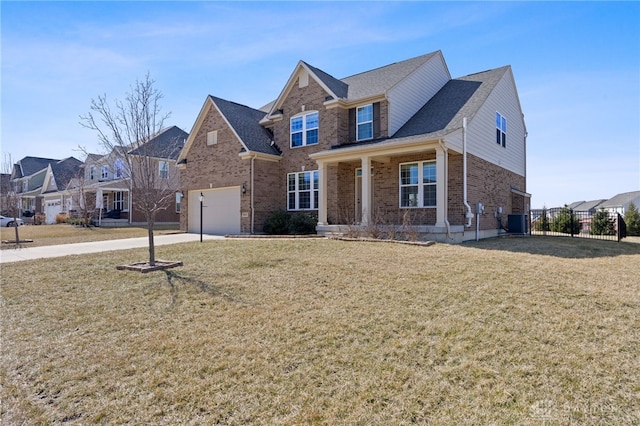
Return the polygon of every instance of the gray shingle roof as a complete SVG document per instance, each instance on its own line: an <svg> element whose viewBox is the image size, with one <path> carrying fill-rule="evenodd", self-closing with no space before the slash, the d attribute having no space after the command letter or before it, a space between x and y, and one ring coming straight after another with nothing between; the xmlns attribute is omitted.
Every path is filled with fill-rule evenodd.
<svg viewBox="0 0 640 426"><path fill-rule="evenodd" d="M348 85L325 72L319 69L314 67L303 61L303 62L333 93L340 98L346 98L348 95Z"/></svg>
<svg viewBox="0 0 640 426"><path fill-rule="evenodd" d="M391 64L344 78L340 80L348 86L348 100L355 100L386 93L390 89L397 84L439 52L433 52L424 55Z"/></svg>
<svg viewBox="0 0 640 426"><path fill-rule="evenodd" d="M273 138L271 132L260 125L259 122L264 116L264 112L239 104L209 95L212 100L240 138L247 148L251 151L275 155L281 155L276 146L271 145Z"/></svg>
<svg viewBox="0 0 640 426"><path fill-rule="evenodd" d="M598 199L600 200L595 200L583 202L581 203L577 206L573 207L569 206L571 208L575 211L583 212L587 212L598 209L600 206L605 200L603 199Z"/></svg>
<svg viewBox="0 0 640 426"><path fill-rule="evenodd" d="M46 168L48 164L57 162L60 160L56 159L44 158L27 156L17 162L14 166L12 178L14 179L32 175L33 174Z"/></svg>
<svg viewBox="0 0 640 426"><path fill-rule="evenodd" d="M147 142L139 147L129 152L129 154L136 155L140 155L158 158L163 158L175 160L177 159L184 145L185 140L188 138L188 134L177 126L173 126L161 130Z"/></svg>
<svg viewBox="0 0 640 426"><path fill-rule="evenodd" d="M77 177L78 173L81 168L83 164L81 161L73 157L69 157L55 163L51 163L51 167L56 184L59 190L65 189L69 182L72 178Z"/></svg>
<svg viewBox="0 0 640 426"><path fill-rule="evenodd" d="M432 136L443 135L462 127L463 117L472 118L485 101L509 67L506 66L451 80L446 84L410 119L391 137L398 138L418 135L433 134Z"/></svg>
<svg viewBox="0 0 640 426"><path fill-rule="evenodd" d="M630 192L622 193L616 195L610 199L601 204L600 207L608 208L612 208L625 206L632 201L640 199L640 191L634 191ZM634 201L635 206L640 208L635 202Z"/></svg>

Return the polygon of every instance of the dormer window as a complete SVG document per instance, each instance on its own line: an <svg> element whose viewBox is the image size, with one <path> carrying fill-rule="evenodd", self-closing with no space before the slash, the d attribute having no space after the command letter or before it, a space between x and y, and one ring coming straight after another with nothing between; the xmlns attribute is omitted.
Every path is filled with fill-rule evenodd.
<svg viewBox="0 0 640 426"><path fill-rule="evenodd" d="M365 140L373 138L373 106L374 105L370 104L357 108L356 117L357 121L356 126L356 140L358 141Z"/></svg>
<svg viewBox="0 0 640 426"><path fill-rule="evenodd" d="M318 143L318 139L319 117L318 112L313 112L302 115L299 115L291 118L290 122L291 148L299 147L303 146L316 144Z"/></svg>

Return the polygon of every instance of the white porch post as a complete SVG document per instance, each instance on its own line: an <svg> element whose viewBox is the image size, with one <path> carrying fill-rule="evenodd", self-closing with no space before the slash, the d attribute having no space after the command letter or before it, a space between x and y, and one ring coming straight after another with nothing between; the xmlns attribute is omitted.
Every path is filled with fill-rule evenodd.
<svg viewBox="0 0 640 426"><path fill-rule="evenodd" d="M371 208L372 204L371 195L371 160L369 156L365 156L361 158L362 168L362 181L361 224L364 225L368 225L371 220Z"/></svg>
<svg viewBox="0 0 640 426"><path fill-rule="evenodd" d="M446 219L448 206L447 205L447 154L442 147L436 147L436 199L437 203L436 210L436 227L446 227Z"/></svg>
<svg viewBox="0 0 640 426"><path fill-rule="evenodd" d="M327 196L328 192L327 187L327 164L324 162L318 161L319 186L318 191L319 191L318 204L318 225L327 225L327 206L328 200Z"/></svg>

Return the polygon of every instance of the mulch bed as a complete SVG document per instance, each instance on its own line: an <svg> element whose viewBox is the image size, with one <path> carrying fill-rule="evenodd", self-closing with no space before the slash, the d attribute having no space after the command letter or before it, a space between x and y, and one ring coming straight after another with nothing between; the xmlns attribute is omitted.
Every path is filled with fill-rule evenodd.
<svg viewBox="0 0 640 426"><path fill-rule="evenodd" d="M116 266L116 270L127 270L134 271L142 273L146 273L161 270L171 269L176 267L183 266L183 262L179 261L172 261L157 259L154 266L150 265L149 262L138 262L126 265L122 265Z"/></svg>

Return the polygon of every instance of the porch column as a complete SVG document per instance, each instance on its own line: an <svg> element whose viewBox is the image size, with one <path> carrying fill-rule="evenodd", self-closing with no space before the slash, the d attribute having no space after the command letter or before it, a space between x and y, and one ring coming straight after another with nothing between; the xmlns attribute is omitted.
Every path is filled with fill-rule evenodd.
<svg viewBox="0 0 640 426"><path fill-rule="evenodd" d="M372 204L371 195L371 161L370 157L366 156L361 158L362 168L362 181L361 224L364 225L368 225L371 220L371 208Z"/></svg>
<svg viewBox="0 0 640 426"><path fill-rule="evenodd" d="M318 225L327 225L327 192L328 194L327 185L327 164L324 162L318 161L319 189L318 190L319 194L318 199Z"/></svg>
<svg viewBox="0 0 640 426"><path fill-rule="evenodd" d="M436 149L436 195L437 204L436 209L436 227L445 227L448 207L447 204L447 167L448 163L447 158L447 153L442 147L438 146Z"/></svg>

